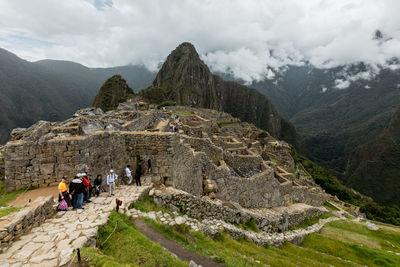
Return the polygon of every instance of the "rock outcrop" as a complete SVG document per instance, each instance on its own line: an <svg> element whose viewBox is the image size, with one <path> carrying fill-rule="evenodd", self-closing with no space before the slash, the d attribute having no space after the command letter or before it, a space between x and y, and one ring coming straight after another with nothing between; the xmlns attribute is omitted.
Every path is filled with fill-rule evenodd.
<svg viewBox="0 0 400 267"><path fill-rule="evenodd" d="M247 122L252 123L259 127L268 131L273 137L284 140L290 143L302 152L306 151L301 139L294 126L288 121L280 117L274 106L267 97L256 90L247 87L234 82L224 81L221 77L212 74L207 66L200 58L192 44L188 43L182 43L169 55L153 82L153 86L141 91L140 95L151 103L158 104L166 100L175 101L178 105L183 105L213 109L226 112Z"/></svg>

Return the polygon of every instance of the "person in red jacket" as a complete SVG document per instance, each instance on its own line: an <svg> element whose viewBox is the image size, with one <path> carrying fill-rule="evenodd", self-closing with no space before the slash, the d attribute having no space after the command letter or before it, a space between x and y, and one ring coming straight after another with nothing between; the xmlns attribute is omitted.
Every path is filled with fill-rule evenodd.
<svg viewBox="0 0 400 267"><path fill-rule="evenodd" d="M83 177L83 184L85 188L84 198L86 203L90 203L91 202L90 199L90 182L89 177L86 173L82 173Z"/></svg>

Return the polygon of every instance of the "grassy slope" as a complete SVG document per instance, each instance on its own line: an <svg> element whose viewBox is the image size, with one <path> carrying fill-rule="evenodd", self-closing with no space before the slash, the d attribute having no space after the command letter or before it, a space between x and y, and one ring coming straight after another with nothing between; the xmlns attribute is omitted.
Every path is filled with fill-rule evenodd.
<svg viewBox="0 0 400 267"><path fill-rule="evenodd" d="M6 207L8 203L12 202L14 200L18 197L19 194L23 193L26 189L22 189L10 192L5 193L4 183L1 182L0 185L0 207L5 207L0 209L0 218L6 216L11 213L14 212L18 211L20 208L21 207Z"/></svg>
<svg viewBox="0 0 400 267"><path fill-rule="evenodd" d="M137 230L133 220L125 215L114 212L110 215L109 223L99 228L97 244L103 245L101 252L97 249L87 249L83 250L83 257L89 260L89 261L97 266L118 266L130 264L130 266L177 266L186 266L189 264L178 259L159 245L149 240ZM116 223L117 225L115 232L113 233Z"/></svg>

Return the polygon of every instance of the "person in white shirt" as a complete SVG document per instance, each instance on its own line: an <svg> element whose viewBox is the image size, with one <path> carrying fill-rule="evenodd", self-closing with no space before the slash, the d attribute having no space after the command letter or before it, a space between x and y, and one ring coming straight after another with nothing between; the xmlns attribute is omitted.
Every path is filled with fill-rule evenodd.
<svg viewBox="0 0 400 267"><path fill-rule="evenodd" d="M133 177L132 179L132 174L130 169L130 165L127 165L126 170L125 168L126 174L126 175L128 179L127 183L130 184L132 183Z"/></svg>
<svg viewBox="0 0 400 267"><path fill-rule="evenodd" d="M113 173L115 172L111 169L108 175L107 176L107 184L109 187L109 196L114 195L115 187L115 181L117 180L118 176L118 175Z"/></svg>

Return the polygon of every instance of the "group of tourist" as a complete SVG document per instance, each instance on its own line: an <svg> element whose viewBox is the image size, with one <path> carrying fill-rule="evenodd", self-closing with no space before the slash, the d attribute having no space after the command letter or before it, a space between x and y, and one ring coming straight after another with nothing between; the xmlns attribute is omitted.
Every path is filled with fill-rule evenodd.
<svg viewBox="0 0 400 267"><path fill-rule="evenodd" d="M99 196L102 188L103 180L102 175L98 174L96 178L91 183L91 177L90 170L87 165L85 165L82 173L78 173L70 183L67 188L67 177L62 177L62 179L58 186L59 199L57 200L60 202L59 206L59 210L67 210L71 206L75 209L84 209L84 204L91 202L90 198L93 193L95 193L97 198ZM115 193L115 186L118 176L111 168L106 178L106 183L108 187L108 196L113 196ZM137 186L141 186L141 180L140 180L142 172L141 164L139 164L135 172L135 180ZM127 165L125 170L127 178L127 183L131 184L133 179L132 177L132 173L130 169L130 165ZM150 169L151 163L149 159L149 169Z"/></svg>

